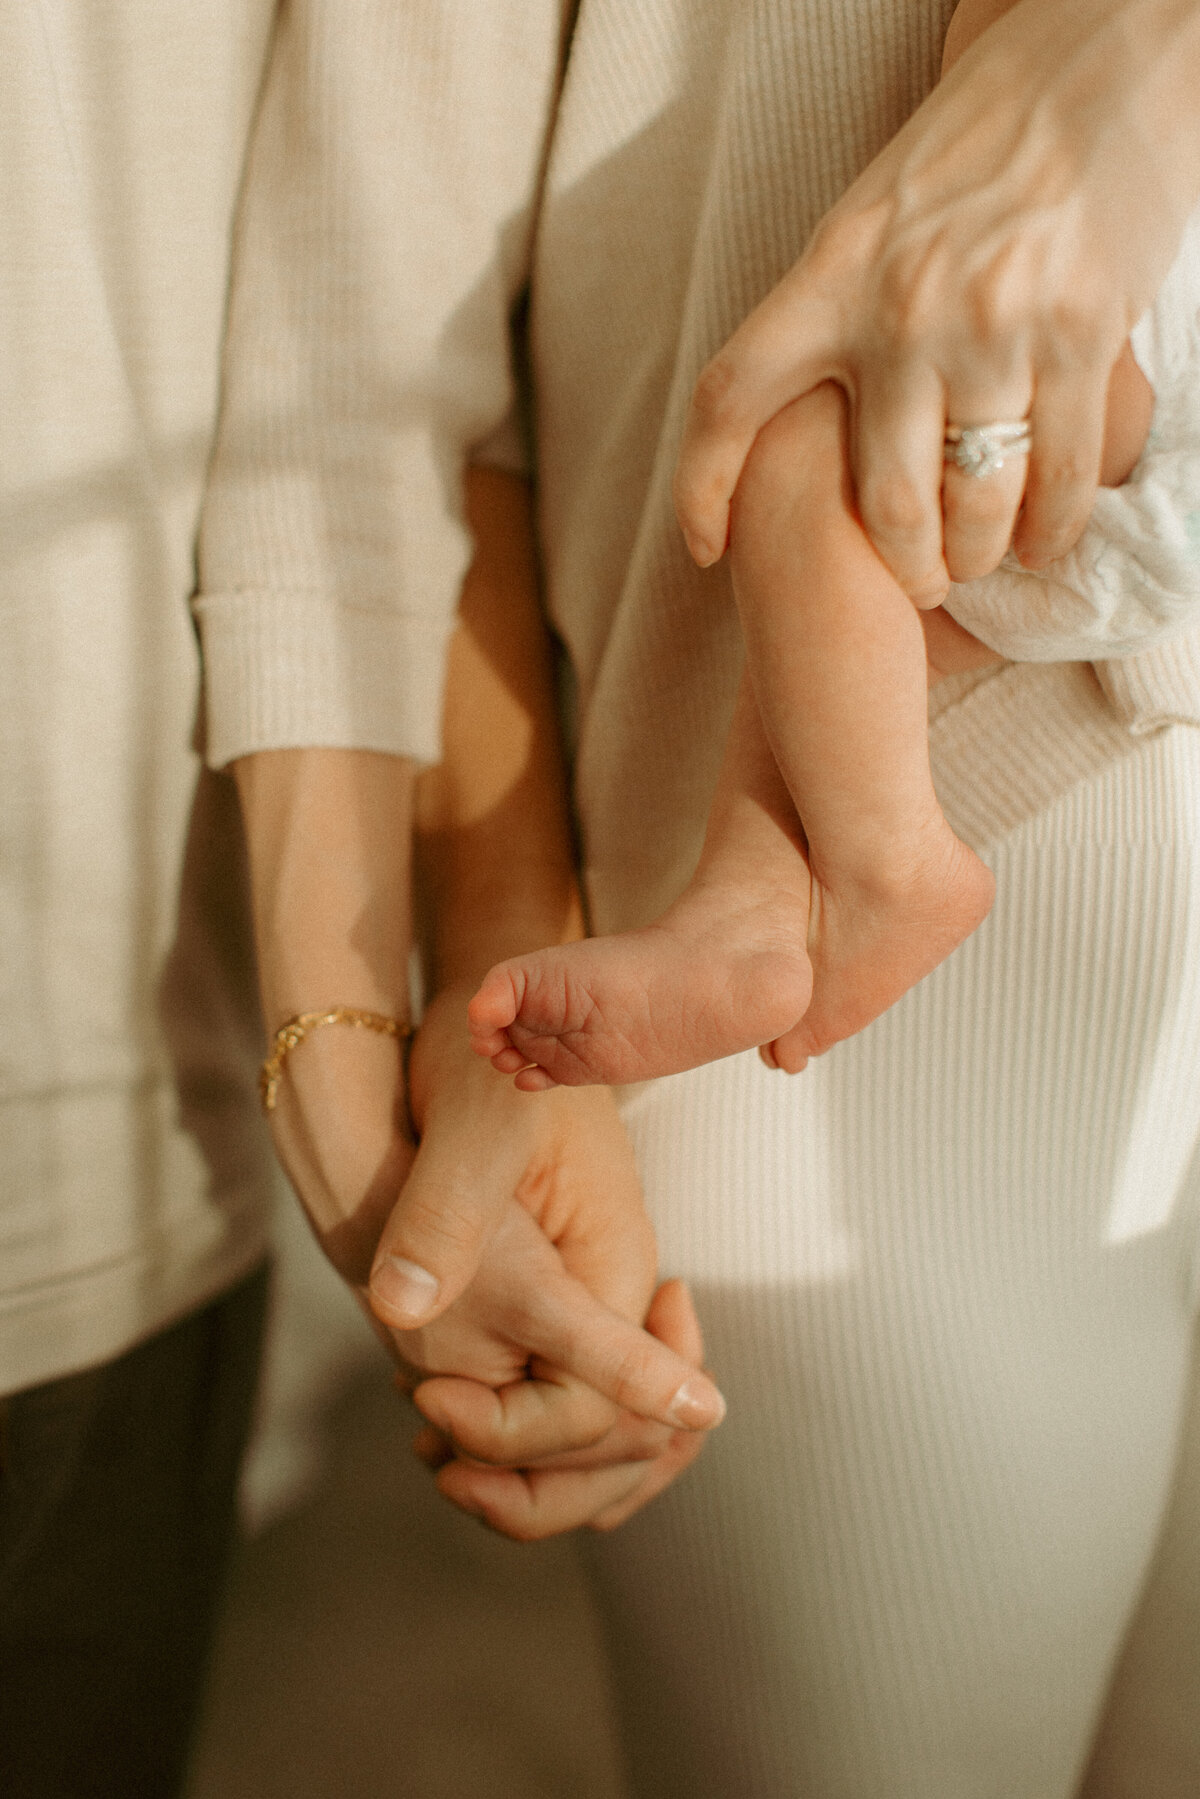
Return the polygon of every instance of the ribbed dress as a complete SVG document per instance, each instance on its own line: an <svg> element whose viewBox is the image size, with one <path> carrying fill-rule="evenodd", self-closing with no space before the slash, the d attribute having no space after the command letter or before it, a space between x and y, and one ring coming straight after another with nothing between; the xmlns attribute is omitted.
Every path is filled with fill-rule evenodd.
<svg viewBox="0 0 1200 1799"><path fill-rule="evenodd" d="M636 1793L667 1799L1070 1799L1104 1720L1088 1798L1195 1795L1197 1444L1186 1430L1200 1193L1200 682L1196 566L1184 517L1164 584L1122 575L1105 601L1082 560L1053 593L1006 571L962 602L1021 663L938 687L930 727L936 780L952 824L997 870L999 900L977 936L876 1024L792 1082L743 1057L639 1089L625 1103L667 1269L692 1280L731 1415L686 1481L596 1550ZM815 223L935 80L949 0L507 0L341 1L287 11L247 188L226 368L226 414L205 524L201 598L210 757L312 740L435 756L438 670L466 554L459 497L465 456L505 454L515 396L509 313L528 284L527 345L546 606L568 652L574 789L590 915L600 931L644 922L677 893L694 865L740 668L739 633L724 570L695 572L674 529L668 491L687 395L702 363L797 255Z"/></svg>

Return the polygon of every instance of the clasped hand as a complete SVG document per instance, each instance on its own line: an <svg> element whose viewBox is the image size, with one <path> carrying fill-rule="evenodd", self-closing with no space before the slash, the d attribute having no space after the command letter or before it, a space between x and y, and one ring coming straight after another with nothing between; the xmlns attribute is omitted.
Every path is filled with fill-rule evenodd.
<svg viewBox="0 0 1200 1799"><path fill-rule="evenodd" d="M609 1529L646 1503L694 1458L725 1406L702 1368L703 1344L689 1296L680 1281L657 1284L655 1247L630 1146L610 1093L600 1089L521 1095L470 1054L463 1022L465 995L449 989L434 1001L413 1046L408 1084L418 1146L381 1096L389 1082L386 1045L331 1033L306 1045L279 1116L279 1146L329 1257L371 1308L377 1327L400 1364L398 1380L429 1424L415 1444L447 1499L509 1536L532 1540L584 1525ZM402 1264L436 1271L441 1286L431 1314L417 1329L389 1298L386 1271L397 1256ZM322 1198L294 1150L301 1137L328 1146ZM336 1152L341 1142L384 1172L375 1182ZM366 1196L358 1207L332 1193L343 1165L350 1185ZM380 1095L371 1095L371 1062L379 1061ZM338 1126L356 1097L367 1109Z"/></svg>

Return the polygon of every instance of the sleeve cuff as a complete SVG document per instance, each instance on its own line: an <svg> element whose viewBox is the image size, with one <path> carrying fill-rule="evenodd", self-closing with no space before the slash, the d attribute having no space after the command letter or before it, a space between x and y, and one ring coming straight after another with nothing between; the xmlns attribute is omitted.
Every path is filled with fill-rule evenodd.
<svg viewBox="0 0 1200 1799"><path fill-rule="evenodd" d="M453 616L433 618L382 607L347 607L310 593L239 592L207 594L194 602L204 661L204 704L200 748L210 767L221 768L242 755L262 750L318 746L375 750L430 764L440 759L441 703L448 641L455 623Z"/></svg>
<svg viewBox="0 0 1200 1799"><path fill-rule="evenodd" d="M1172 724L1200 725L1200 635L1194 631L1134 656L1094 664L1101 687L1118 719L1135 735L1146 735Z"/></svg>

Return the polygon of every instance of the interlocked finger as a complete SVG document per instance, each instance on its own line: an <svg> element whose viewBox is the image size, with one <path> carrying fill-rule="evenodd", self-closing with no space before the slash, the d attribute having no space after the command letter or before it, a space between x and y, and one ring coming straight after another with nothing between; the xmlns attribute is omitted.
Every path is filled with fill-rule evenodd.
<svg viewBox="0 0 1200 1799"><path fill-rule="evenodd" d="M617 1417L617 1407L576 1379L524 1379L495 1390L468 1379L442 1377L425 1381L414 1393L414 1401L422 1415L452 1442L456 1450L482 1463L526 1466L548 1456L586 1449L604 1438Z"/></svg>
<svg viewBox="0 0 1200 1799"><path fill-rule="evenodd" d="M619 1508L638 1494L647 1482L647 1464L639 1462L596 1470L524 1471L480 1467L457 1460L444 1466L436 1477L439 1490L450 1501L499 1532L520 1541L541 1540L588 1523Z"/></svg>
<svg viewBox="0 0 1200 1799"><path fill-rule="evenodd" d="M664 1490L700 1452L704 1441L688 1433L677 1433L663 1453L646 1466L641 1482L612 1504L589 1519L589 1527L596 1531L605 1532L615 1529Z"/></svg>

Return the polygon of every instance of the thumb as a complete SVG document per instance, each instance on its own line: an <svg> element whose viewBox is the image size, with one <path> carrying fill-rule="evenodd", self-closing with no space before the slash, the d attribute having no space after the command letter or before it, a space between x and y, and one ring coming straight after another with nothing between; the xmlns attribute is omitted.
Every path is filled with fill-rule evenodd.
<svg viewBox="0 0 1200 1799"><path fill-rule="evenodd" d="M380 1236L370 1277L369 1298L375 1315L392 1328L410 1330L431 1322L461 1295L476 1273L485 1246L511 1197L521 1170L494 1140L483 1143L462 1132L431 1129L421 1142L408 1178Z"/></svg>
<svg viewBox="0 0 1200 1799"><path fill-rule="evenodd" d="M644 1322L644 1329L686 1361L697 1367L702 1366L704 1357L703 1337L689 1289L683 1280L673 1277L661 1283L652 1298Z"/></svg>
<svg viewBox="0 0 1200 1799"><path fill-rule="evenodd" d="M778 411L831 374L838 316L794 272L760 302L703 370L694 389L684 427L673 487L676 515L693 559L704 568L724 555L729 532L731 500L758 432Z"/></svg>

